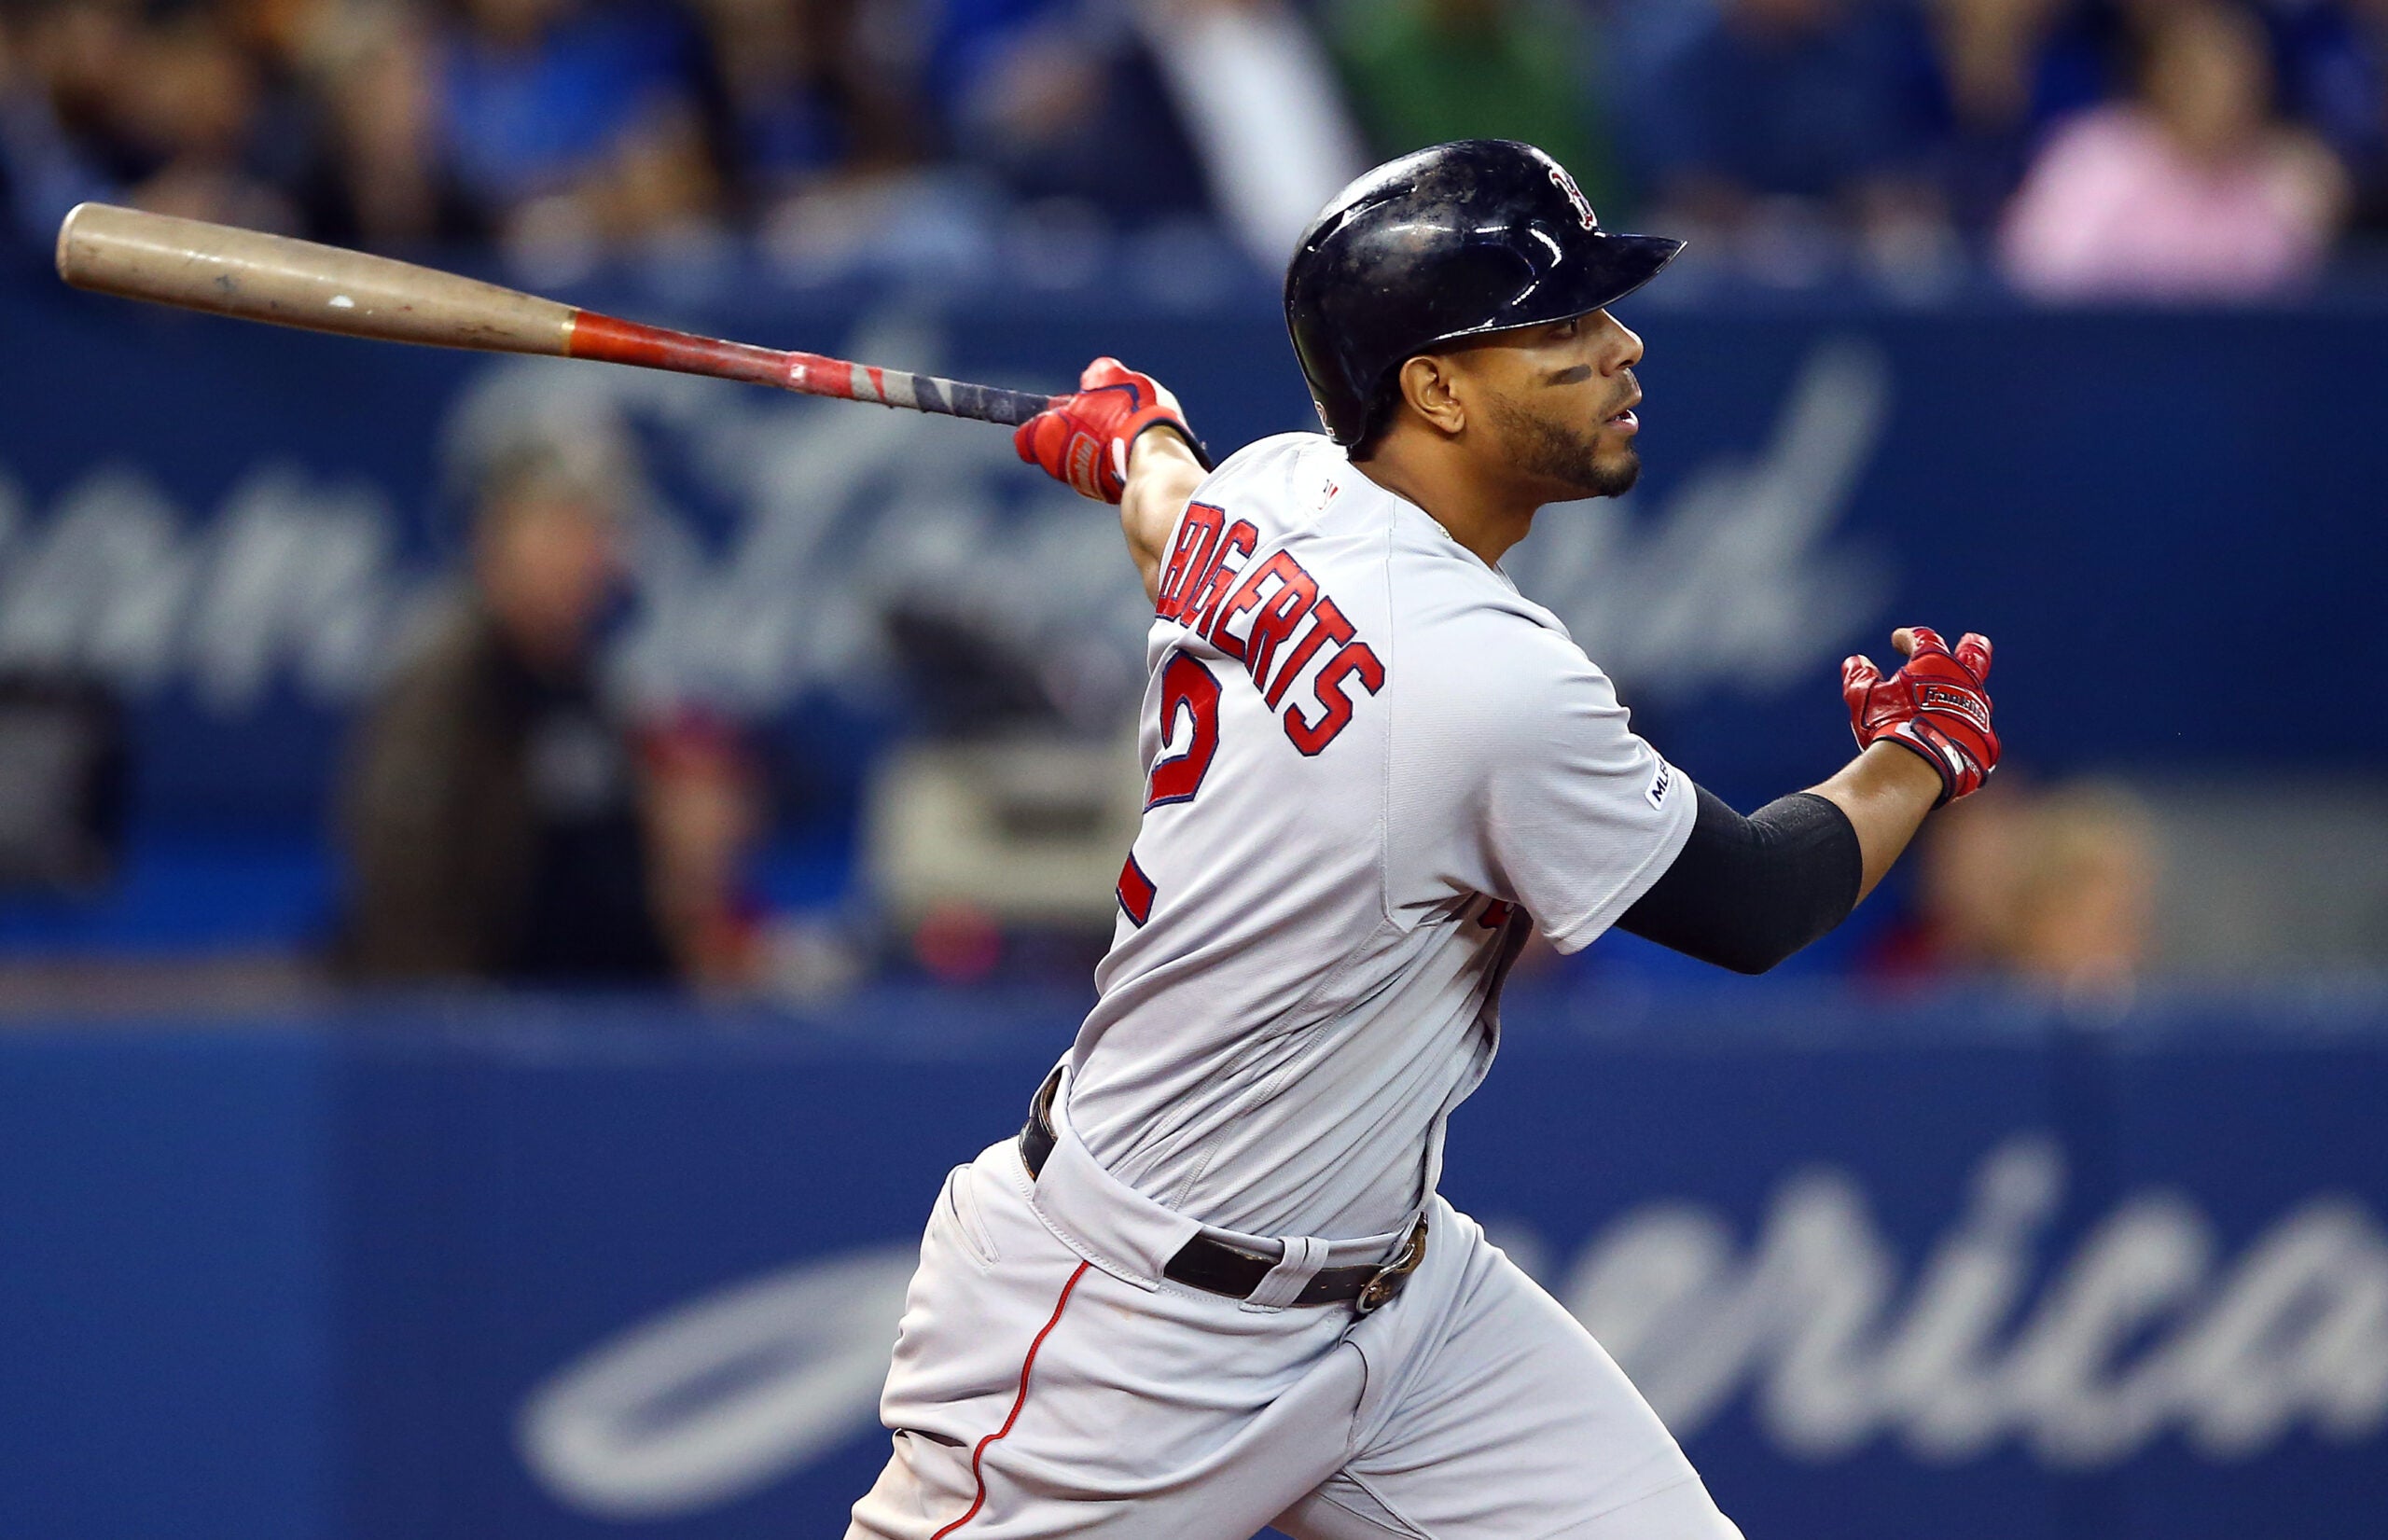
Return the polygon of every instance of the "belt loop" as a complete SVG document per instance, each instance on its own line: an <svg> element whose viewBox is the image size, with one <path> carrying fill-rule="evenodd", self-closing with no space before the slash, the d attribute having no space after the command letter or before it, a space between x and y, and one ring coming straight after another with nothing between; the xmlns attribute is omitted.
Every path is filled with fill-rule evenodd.
<svg viewBox="0 0 2388 1540"><path fill-rule="evenodd" d="M1254 1311L1278 1311L1294 1302L1321 1269L1329 1254L1329 1242L1314 1237L1287 1237L1283 1241L1284 1250L1282 1257L1244 1300L1242 1308Z"/></svg>
<svg viewBox="0 0 2388 1540"><path fill-rule="evenodd" d="M1039 1177L1057 1143L1051 1109L1067 1067L1066 1060L1055 1065L1032 1097L1028 1117L1018 1139L1018 1148L1032 1186Z"/></svg>

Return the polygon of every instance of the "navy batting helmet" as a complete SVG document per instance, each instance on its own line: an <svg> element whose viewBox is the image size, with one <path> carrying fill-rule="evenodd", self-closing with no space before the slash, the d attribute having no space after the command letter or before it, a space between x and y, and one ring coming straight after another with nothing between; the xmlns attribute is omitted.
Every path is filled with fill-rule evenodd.
<svg viewBox="0 0 2388 1540"><path fill-rule="evenodd" d="M1305 230L1287 271L1284 303L1292 340L1323 423L1337 443L1354 445L1367 431L1371 403L1393 370L1421 351L1463 338L1562 320L1603 308L1645 284L1684 247L1680 240L1603 231L1588 201L1563 168L1538 148L1508 140L1465 140L1434 146L1381 165L1348 186Z"/></svg>

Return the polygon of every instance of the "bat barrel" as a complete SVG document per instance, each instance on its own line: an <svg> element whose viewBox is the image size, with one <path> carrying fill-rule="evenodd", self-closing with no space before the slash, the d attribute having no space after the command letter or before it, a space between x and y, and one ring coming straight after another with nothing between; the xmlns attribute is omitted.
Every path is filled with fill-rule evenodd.
<svg viewBox="0 0 2388 1540"><path fill-rule="evenodd" d="M1048 397L714 339L611 317L479 281L388 258L276 235L96 203L76 206L61 226L56 255L60 275L75 287L238 318L358 337L419 344L591 359L764 383L793 391L1011 424L1022 422L1051 404Z"/></svg>
<svg viewBox="0 0 2388 1540"><path fill-rule="evenodd" d="M79 288L289 326L419 344L561 355L575 312L571 307L496 285L391 259L290 238L97 203L81 203L60 227L56 259L62 279Z"/></svg>

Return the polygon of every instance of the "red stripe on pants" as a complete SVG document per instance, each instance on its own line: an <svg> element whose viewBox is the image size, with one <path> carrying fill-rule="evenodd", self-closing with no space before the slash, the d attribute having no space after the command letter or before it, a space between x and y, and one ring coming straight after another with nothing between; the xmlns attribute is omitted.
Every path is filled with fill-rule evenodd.
<svg viewBox="0 0 2388 1540"><path fill-rule="evenodd" d="M1057 1325L1072 1294L1090 1265L1082 1260L1064 1285L1050 1318L1034 1339L1023 1361L1017 1394L1010 1412L1000 1429L981 1439L974 1450L971 1467L977 1493L966 1513L934 1534L930 1540L942 1540L968 1523L982 1508L988 1496L980 1464L989 1446L1007 1435L1019 1418L1028 1393L1031 1370L1042 1343Z"/></svg>

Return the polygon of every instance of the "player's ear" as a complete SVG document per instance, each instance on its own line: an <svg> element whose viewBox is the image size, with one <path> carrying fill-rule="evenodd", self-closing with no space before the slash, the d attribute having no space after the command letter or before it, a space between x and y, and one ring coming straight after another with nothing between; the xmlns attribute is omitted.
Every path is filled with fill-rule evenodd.
<svg viewBox="0 0 2388 1540"><path fill-rule="evenodd" d="M1452 357L1441 354L1420 354L1404 362L1398 378L1404 398L1411 408L1440 431L1448 435L1459 433L1465 425L1466 412L1456 387L1457 378Z"/></svg>

